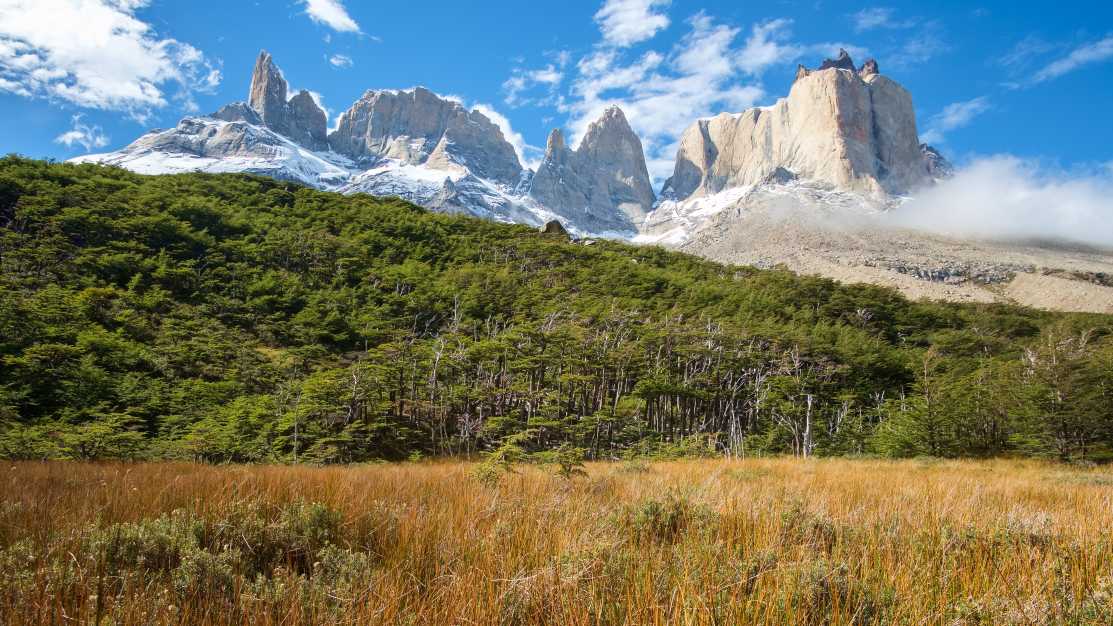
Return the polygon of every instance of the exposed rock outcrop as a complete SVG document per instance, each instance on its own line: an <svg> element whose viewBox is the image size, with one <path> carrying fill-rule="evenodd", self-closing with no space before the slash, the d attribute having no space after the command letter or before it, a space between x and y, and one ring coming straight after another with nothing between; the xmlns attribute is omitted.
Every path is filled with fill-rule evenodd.
<svg viewBox="0 0 1113 626"><path fill-rule="evenodd" d="M552 211L578 224L589 224L600 230L632 230L652 208L655 198L645 161L641 142L618 107L610 107L588 129L576 150L568 148L561 130L553 130L549 137L544 158L531 182L529 195Z"/></svg>
<svg viewBox="0 0 1113 626"><path fill-rule="evenodd" d="M845 49L840 49L838 56L834 59L825 59L817 70L820 71L828 69L843 69L856 72L856 68L851 58Z"/></svg>
<svg viewBox="0 0 1113 626"><path fill-rule="evenodd" d="M560 236L565 238L569 238L569 234L562 224L557 220L551 220L543 225L539 230L542 234Z"/></svg>
<svg viewBox="0 0 1113 626"><path fill-rule="evenodd" d="M258 58L253 74L248 103L268 128L312 150L323 150L328 148L327 129L327 116L308 91L302 90L291 99L287 98L288 84L269 53L263 50Z"/></svg>
<svg viewBox="0 0 1113 626"><path fill-rule="evenodd" d="M954 175L954 169L952 164L935 148L927 144L921 144L920 148L925 160L929 175L936 180L941 180L949 178Z"/></svg>
<svg viewBox="0 0 1113 626"><path fill-rule="evenodd" d="M522 167L515 152L498 127L479 111L465 109L460 103L441 97L425 88L419 87L409 91L369 91L342 115L337 129L328 138L333 150L356 160L369 161L385 158L396 159L405 163L461 171L465 168L477 176L508 185L515 185L521 176Z"/></svg>
<svg viewBox="0 0 1113 626"><path fill-rule="evenodd" d="M262 120L256 111L244 102L236 102L222 107L216 112L210 115L211 118L229 122L236 122L240 121L259 126L263 125Z"/></svg>
<svg viewBox="0 0 1113 626"><path fill-rule="evenodd" d="M838 59L825 61L818 70L810 71L800 66L789 96L768 107L751 109L738 115L724 114L698 121L682 135L673 176L666 183L663 195L676 199L716 193L728 188L759 184L780 168L796 177L874 196L906 193L929 180L928 166L920 149L912 100L908 92L896 82L878 73L876 62L868 63L859 71L843 50Z"/></svg>

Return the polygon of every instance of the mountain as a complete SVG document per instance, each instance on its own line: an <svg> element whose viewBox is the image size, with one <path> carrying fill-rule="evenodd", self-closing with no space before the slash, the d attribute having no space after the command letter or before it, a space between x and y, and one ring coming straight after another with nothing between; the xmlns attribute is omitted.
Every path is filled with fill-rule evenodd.
<svg viewBox="0 0 1113 626"><path fill-rule="evenodd" d="M643 224L643 239L680 243L722 210L742 204L754 189L781 188L790 194L803 187L803 195L828 195L835 204L855 204L876 209L891 208L897 198L931 182L933 173L943 175L950 168L940 153L919 141L911 94L900 85L880 73L878 63L872 59L858 69L844 49L837 59L827 59L816 71L799 66L790 94L771 106L755 108L736 114L725 113L695 122L681 136L673 175L667 180L662 191L663 201Z"/></svg>
<svg viewBox="0 0 1113 626"><path fill-rule="evenodd" d="M656 201L646 166L642 144L620 109L612 106L605 111L600 119L591 124L576 151L567 146L562 132L556 128L549 136L545 156L531 183L530 195L546 206L576 222L593 224L604 230L628 230L630 225L641 223Z"/></svg>
<svg viewBox="0 0 1113 626"><path fill-rule="evenodd" d="M600 233L629 237L655 201L640 142L619 109L608 110L593 126L577 150L566 155L548 155L538 177L523 165L499 127L481 112L419 86L409 90L370 90L340 115L332 132L327 131L327 116L309 90L290 95L288 83L269 53L262 51L256 61L247 102L231 103L211 115L185 118L173 129L153 130L118 152L82 156L73 161L117 165L146 175L189 171L254 173L306 184L323 190L399 197L437 211L462 213L494 220L539 225L557 218L576 234ZM553 169L558 162L570 167Z"/></svg>
<svg viewBox="0 0 1113 626"><path fill-rule="evenodd" d="M370 90L338 117L330 133L326 115L308 90L292 94L281 71L266 51L257 57L247 101L232 103L209 115L184 118L175 128L151 131L120 151L74 159L116 165L146 174L198 171L256 173L341 193L395 196L433 210L538 226L556 219L574 236L602 236L673 247L722 262L783 267L847 281L869 282L895 287L910 296L951 300L1022 303L1042 308L1113 312L1113 256L1107 251L1029 242L976 241L936 236L897 227L889 217L911 197L953 175L953 168L938 150L920 142L911 94L870 60L858 67L845 51L813 69L799 66L789 95L770 106L695 121L680 137L674 170L657 197L648 174L642 144L621 110L612 106L589 126L578 146L569 146L561 130L553 130L536 173L526 167L497 124L482 113L422 87L405 90Z"/></svg>
<svg viewBox="0 0 1113 626"><path fill-rule="evenodd" d="M912 97L902 86L882 74L874 59L858 68L845 52L813 69L799 66L790 94L773 105L696 121L681 137L673 176L667 180L656 208L642 221L636 241L664 245L722 262L763 267L781 266L800 273L820 275L846 282L872 283L896 288L909 297L953 301L1018 303L1048 309L1113 313L1113 253L1060 243L974 240L936 235L903 228L893 218L910 196L953 175L953 167L938 150L919 142Z"/></svg>

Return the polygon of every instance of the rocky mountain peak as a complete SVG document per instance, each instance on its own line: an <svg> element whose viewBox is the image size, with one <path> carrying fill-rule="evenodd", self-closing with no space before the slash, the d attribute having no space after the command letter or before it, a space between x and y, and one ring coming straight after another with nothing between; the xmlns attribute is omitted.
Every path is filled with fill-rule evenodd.
<svg viewBox="0 0 1113 626"><path fill-rule="evenodd" d="M843 69L855 72L858 71L848 52L844 49L840 49L838 56L834 59L825 59L819 67L818 71L834 68L837 69Z"/></svg>
<svg viewBox="0 0 1113 626"><path fill-rule="evenodd" d="M288 83L268 52L262 51L257 59L250 88L248 104L259 116L266 127L312 150L323 150L328 148L327 131L327 116L308 91L303 90L288 101Z"/></svg>
<svg viewBox="0 0 1113 626"><path fill-rule="evenodd" d="M341 116L337 129L328 138L333 150L358 161L397 160L407 164L421 165L450 170L467 170L479 177L508 185L515 185L521 177L522 167L516 153L497 125L477 110L468 110L457 101L441 97L423 86L406 91L385 90L368 92Z"/></svg>
<svg viewBox="0 0 1113 626"><path fill-rule="evenodd" d="M249 94L248 104L257 112L266 124L284 122L288 84L269 53L264 50L259 53L254 69Z"/></svg>
<svg viewBox="0 0 1113 626"><path fill-rule="evenodd" d="M531 183L529 195L549 209L577 224L590 223L598 230L631 230L652 208L655 198L645 162L642 144L619 107L609 107L598 119L591 123L575 151L569 149L560 130L554 130L549 137L545 157Z"/></svg>
<svg viewBox="0 0 1113 626"><path fill-rule="evenodd" d="M873 58L867 60L859 71L859 75L864 78L868 77L868 76L880 74L878 62Z"/></svg>
<svg viewBox="0 0 1113 626"><path fill-rule="evenodd" d="M547 140L546 149L546 157L560 154L567 150L565 139L562 131L556 128L551 131Z"/></svg>
<svg viewBox="0 0 1113 626"><path fill-rule="evenodd" d="M827 59L814 72L800 65L789 95L772 106L732 115L725 114L693 124L681 137L674 174L666 184L665 194L676 199L715 194L726 189L754 185L791 177L877 197L906 193L931 180L924 154L920 150L914 110L910 94L894 81L880 74L876 60L867 61L859 71L845 49L834 59Z"/></svg>

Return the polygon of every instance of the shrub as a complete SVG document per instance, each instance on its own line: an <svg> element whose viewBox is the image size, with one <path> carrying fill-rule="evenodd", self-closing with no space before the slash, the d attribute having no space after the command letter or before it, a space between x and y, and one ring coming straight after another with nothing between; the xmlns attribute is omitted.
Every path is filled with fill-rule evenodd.
<svg viewBox="0 0 1113 626"><path fill-rule="evenodd" d="M690 528L708 524L714 517L714 512L692 503L689 499L673 495L663 500L649 499L626 509L624 516L626 525L639 540L660 543L670 543L678 541Z"/></svg>

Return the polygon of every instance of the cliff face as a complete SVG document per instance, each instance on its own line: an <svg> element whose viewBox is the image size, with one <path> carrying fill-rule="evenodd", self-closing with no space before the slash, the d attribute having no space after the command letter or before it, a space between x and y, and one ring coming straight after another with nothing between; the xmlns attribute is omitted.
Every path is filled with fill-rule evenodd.
<svg viewBox="0 0 1113 626"><path fill-rule="evenodd" d="M902 194L929 180L928 166L920 149L911 96L903 87L879 73L876 62L870 61L860 70L853 70L853 63L845 54L813 71L801 67L788 97L769 107L751 109L738 115L724 114L694 123L681 137L674 174L666 183L664 193L678 200L712 194L728 188L759 184L772 176L801 178L871 195Z"/></svg>
<svg viewBox="0 0 1113 626"><path fill-rule="evenodd" d="M560 130L555 130L550 134L544 158L532 180L529 193L531 197L555 213L576 223L590 223L599 229L632 230L654 206L655 198L645 161L642 145L619 108L611 107L591 125L576 150L569 149Z"/></svg>
<svg viewBox="0 0 1113 626"><path fill-rule="evenodd" d="M515 185L521 176L522 167L515 152L498 127L480 112L467 110L457 102L443 98L424 88L419 87L409 91L369 91L347 111L343 113L337 129L329 137L329 143L336 152L357 160L390 158L414 165L422 165L449 170L466 168L476 176L509 185Z"/></svg>

